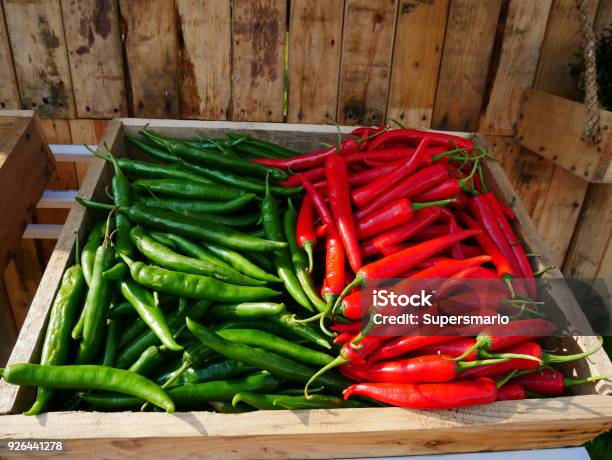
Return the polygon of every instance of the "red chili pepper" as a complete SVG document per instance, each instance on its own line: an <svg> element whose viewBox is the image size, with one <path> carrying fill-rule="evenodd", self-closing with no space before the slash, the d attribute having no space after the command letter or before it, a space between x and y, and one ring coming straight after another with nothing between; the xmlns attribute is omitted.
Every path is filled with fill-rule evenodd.
<svg viewBox="0 0 612 460"><path fill-rule="evenodd" d="M361 246L363 256L367 257L375 255L382 251L382 247L388 247L393 246L406 240L412 236L430 225L437 220L441 212L439 207L431 207L415 212L412 220L406 224L392 229L385 233L383 233L370 240L363 242ZM443 235L437 238L449 235L447 231Z"/></svg>
<svg viewBox="0 0 612 460"><path fill-rule="evenodd" d="M529 296L534 299L537 297L537 290L532 268L521 244L508 221L495 195L490 192L483 193L483 195L498 222L500 229L504 234L514 256L517 264L517 270L526 285L528 290Z"/></svg>
<svg viewBox="0 0 612 460"><path fill-rule="evenodd" d="M488 358L502 358L506 357L511 358L522 355L536 358L542 362L547 364L562 363L573 361L587 357L597 352L603 346L603 340L599 344L591 349L580 353L567 355L557 355L544 352L539 344L531 341L527 341L510 347L505 348L496 353L492 353L480 350L478 354ZM526 369L532 369L538 366L536 360L529 360L531 363L531 367L525 363ZM528 359L517 359L521 361L528 361Z"/></svg>
<svg viewBox="0 0 612 460"><path fill-rule="evenodd" d="M464 355L466 351L472 347L476 342L474 338L470 337L462 337L446 342L429 345L422 347L411 354L416 355L445 355L454 358ZM474 361L477 357L476 351L474 351L464 357L462 361Z"/></svg>
<svg viewBox="0 0 612 460"><path fill-rule="evenodd" d="M346 155L345 158L348 164L363 163L367 161L378 161L388 163L388 162L405 161L414 155L416 149L405 147L399 147L395 148L391 148L382 150L370 150L363 152L356 152Z"/></svg>
<svg viewBox="0 0 612 460"><path fill-rule="evenodd" d="M409 353L427 346L451 341L457 339L457 336L451 335L446 336L438 335L419 335L417 336L411 336L395 337L386 343L375 353L369 358L369 362L373 362L386 360Z"/></svg>
<svg viewBox="0 0 612 460"><path fill-rule="evenodd" d="M404 197L411 198L430 188L434 185L444 180L448 177L448 171L446 167L440 164L435 164L414 173L407 177L390 189L380 195L367 205L359 209L355 216L360 219L373 212L391 201Z"/></svg>
<svg viewBox="0 0 612 460"><path fill-rule="evenodd" d="M462 250L466 257L475 257L479 255L482 255L483 253L482 249L477 246L462 244Z"/></svg>
<svg viewBox="0 0 612 460"><path fill-rule="evenodd" d="M312 182L316 182L325 179L325 167L318 167L301 172L301 174L308 178ZM293 187L301 185L301 180L298 174L293 174L287 179L283 181L279 182L279 184L288 187Z"/></svg>
<svg viewBox="0 0 612 460"><path fill-rule="evenodd" d="M330 295L339 295L342 291L345 284L345 253L343 245L337 233L329 232L326 238L326 254L325 263L326 265L325 278Z"/></svg>
<svg viewBox="0 0 612 460"><path fill-rule="evenodd" d="M317 239L326 237L327 233L327 225L325 224L319 224L315 229L315 234L317 238Z"/></svg>
<svg viewBox="0 0 612 460"><path fill-rule="evenodd" d="M560 371L551 369L543 369L531 372L512 378L509 384L518 384L525 390L547 396L560 396L564 394L564 389L570 386L602 380L610 380L612 376L595 376L583 378L570 378L563 375Z"/></svg>
<svg viewBox="0 0 612 460"><path fill-rule="evenodd" d="M335 154L328 157L326 161L326 173L328 188L329 203L333 214L336 220L338 232L344 246L349 263L353 271L357 272L361 266L361 258L354 220L351 207L350 196L350 188L348 180L348 174L344 158L339 155Z"/></svg>
<svg viewBox="0 0 612 460"><path fill-rule="evenodd" d="M450 248L452 257L456 259L462 259L466 257L463 251L461 243L457 243ZM457 222L454 216L455 215L451 215L449 221L449 231L451 234L456 233L463 230L462 229Z"/></svg>
<svg viewBox="0 0 612 460"><path fill-rule="evenodd" d="M377 235L387 230L398 227L400 224L408 222L413 218L414 212L428 207L443 206L450 204L453 200L442 200L434 202L424 203L411 203L407 198L403 198L390 203L386 206L357 222L357 235L359 240L363 240Z"/></svg>
<svg viewBox="0 0 612 460"><path fill-rule="evenodd" d="M449 229L448 225L444 224L433 224L424 228L408 238L412 241L424 241L441 236L449 234ZM440 214L438 215L436 220L439 221L442 216L442 209L440 209Z"/></svg>
<svg viewBox="0 0 612 460"><path fill-rule="evenodd" d="M496 401L517 400L524 400L527 396L525 390L521 385L508 383L499 388L497 394Z"/></svg>
<svg viewBox="0 0 612 460"><path fill-rule="evenodd" d="M386 175L381 177L370 183L354 190L351 194L352 201L360 208L371 202L378 196L395 185L399 181L403 178L413 173L417 168L421 162L428 144L429 139L426 135L421 141L413 154L407 158L405 162L398 168Z"/></svg>
<svg viewBox="0 0 612 460"><path fill-rule="evenodd" d="M314 224L314 202L311 194L307 193L304 197L298 214L296 228L296 238L299 246L304 249L308 257L309 265L309 271L312 272L313 268L313 249L316 244L317 237L315 233Z"/></svg>
<svg viewBox="0 0 612 460"><path fill-rule="evenodd" d="M349 178L349 182L352 187L358 187L367 184L380 177L385 175L401 166L405 162L405 158L391 163L385 163L385 165L369 169L353 174Z"/></svg>
<svg viewBox="0 0 612 460"><path fill-rule="evenodd" d="M388 361L368 364L364 366L360 365L349 365L352 372L364 381L382 383L428 383L447 382L455 379L462 370L505 361L501 359L493 359L465 362L454 361L446 355L425 355L396 361Z"/></svg>
<svg viewBox="0 0 612 460"><path fill-rule="evenodd" d="M434 186L430 189L420 194L414 198L420 201L434 201L439 199L443 199L452 198L456 196L462 192L461 187L458 180L450 178Z"/></svg>
<svg viewBox="0 0 612 460"><path fill-rule="evenodd" d="M350 332L354 334L358 334L361 330L361 326L360 322L356 321L349 323L337 323L330 327L330 329L336 332Z"/></svg>
<svg viewBox="0 0 612 460"><path fill-rule="evenodd" d="M310 169L324 164L327 157L337 152L337 146L332 146L322 150L289 158L274 159L262 158L253 159L252 161L258 163L286 170L291 169L296 171L301 170ZM351 138L341 142L339 152L337 153L346 154L358 151L358 146L355 140Z"/></svg>
<svg viewBox="0 0 612 460"><path fill-rule="evenodd" d="M343 393L344 399L357 395L371 398L381 402L400 407L418 409L451 409L494 402L497 394L496 384L493 380L486 378L444 383L403 384L393 383L356 383L345 389Z"/></svg>
<svg viewBox="0 0 612 460"><path fill-rule="evenodd" d="M349 332L342 332L334 338L333 343L335 345L341 345L347 342L353 338L354 334Z"/></svg>
<svg viewBox="0 0 612 460"><path fill-rule="evenodd" d="M396 130L389 130L381 134L374 140L370 144L369 148L373 150L381 148L386 145L393 144L399 144L404 145L406 144L415 145L426 135L430 137L430 144L442 146L450 149L457 148L465 149L471 152L473 145L470 140L457 136L441 133L411 129L398 129Z"/></svg>

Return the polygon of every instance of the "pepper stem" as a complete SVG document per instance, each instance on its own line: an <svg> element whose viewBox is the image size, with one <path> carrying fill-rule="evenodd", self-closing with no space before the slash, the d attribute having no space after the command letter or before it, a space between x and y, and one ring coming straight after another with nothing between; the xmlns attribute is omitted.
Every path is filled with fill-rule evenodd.
<svg viewBox="0 0 612 460"><path fill-rule="evenodd" d="M308 273L312 275L314 263L313 258L314 260L313 253L313 245L311 241L305 241L303 244L303 248L307 255L308 261Z"/></svg>
<svg viewBox="0 0 612 460"><path fill-rule="evenodd" d="M411 203L413 210L416 211L425 208L435 206L446 206L451 204L456 200L452 199L445 199L443 200L433 201L429 202L415 203Z"/></svg>
<svg viewBox="0 0 612 460"><path fill-rule="evenodd" d="M476 342L471 346L461 355L453 359L453 361L462 361L475 351L477 351L482 348L486 346L490 341L489 336L476 336Z"/></svg>
<svg viewBox="0 0 612 460"><path fill-rule="evenodd" d="M362 276L357 275L353 281L347 285L338 297L335 302L331 311L332 318L335 315L337 310L340 306L343 300L353 288L357 287L363 280Z"/></svg>
<svg viewBox="0 0 612 460"><path fill-rule="evenodd" d="M348 362L348 359L341 355L338 355L335 359L317 371L307 382L304 388L304 396L308 399L312 399L308 392L310 386L322 375L328 371L332 369Z"/></svg>
<svg viewBox="0 0 612 460"><path fill-rule="evenodd" d="M581 353L570 355L555 355L547 353L546 352L542 353L542 361L548 364L553 363L562 363L581 359L589 356L595 353L601 349L603 345L603 339L599 336L599 344L595 347L590 350Z"/></svg>
<svg viewBox="0 0 612 460"><path fill-rule="evenodd" d="M173 372L172 377L167 380L162 386L161 389L166 389L180 378L181 378L186 371L190 368L192 364L191 362L186 360L182 364L178 369Z"/></svg>
<svg viewBox="0 0 612 460"><path fill-rule="evenodd" d="M472 191L468 188L466 184L471 183L472 180L476 172L479 170L480 166L480 161L476 160L474 165L469 175L462 179L458 180L458 182L460 186L464 192L470 192Z"/></svg>
<svg viewBox="0 0 612 460"><path fill-rule="evenodd" d="M564 386L566 387L575 385L579 385L585 383L593 382L601 380L612 380L612 375L606 375L602 376L594 376L583 378L574 378L564 377Z"/></svg>
<svg viewBox="0 0 612 460"><path fill-rule="evenodd" d="M431 161L433 162L437 161L437 160L453 154L454 153L465 151L465 149L460 148L457 148L450 150L431 157Z"/></svg>
<svg viewBox="0 0 612 460"><path fill-rule="evenodd" d="M488 359L482 360L468 361L456 362L457 372L458 372L475 367L496 364L509 361L509 359L505 358L498 359Z"/></svg>
<svg viewBox="0 0 612 460"><path fill-rule="evenodd" d="M523 359L535 361L539 363L543 363L541 359L535 356L526 354L512 353L489 353L484 350L479 350L478 354L483 357L490 358L495 358L518 359Z"/></svg>
<svg viewBox="0 0 612 460"><path fill-rule="evenodd" d="M92 200L86 199L79 197L75 197L75 201L84 207L90 209L100 211L107 211L111 210L115 207L109 204L98 202Z"/></svg>

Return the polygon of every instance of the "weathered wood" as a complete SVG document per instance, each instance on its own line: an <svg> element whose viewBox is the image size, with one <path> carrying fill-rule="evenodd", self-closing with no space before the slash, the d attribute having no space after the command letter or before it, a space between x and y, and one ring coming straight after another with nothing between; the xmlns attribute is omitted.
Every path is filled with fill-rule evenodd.
<svg viewBox="0 0 612 460"><path fill-rule="evenodd" d="M516 135L517 141L522 145L586 180L594 182L612 181L612 177L606 177L612 158L612 135L609 130L602 130L602 140L597 146L581 139L582 132L586 118L586 108L583 104L560 97L533 90L527 90L524 95ZM601 109L600 113L602 126L612 126L612 113Z"/></svg>
<svg viewBox="0 0 612 460"><path fill-rule="evenodd" d="M5 21L4 12L0 7L0 109L17 109L21 107L19 96L10 44Z"/></svg>
<svg viewBox="0 0 612 460"><path fill-rule="evenodd" d="M231 9L230 0L176 0L178 36L178 65L179 89L181 104L181 117L188 119L227 119L231 97Z"/></svg>
<svg viewBox="0 0 612 460"><path fill-rule="evenodd" d="M70 128L72 143L79 144L96 145L102 136L108 122L107 120L97 120L75 119L70 121ZM75 167L79 185L83 183L85 177L90 163L91 158L86 161L79 161L75 162Z"/></svg>
<svg viewBox="0 0 612 460"><path fill-rule="evenodd" d="M609 259L610 255L607 250L610 246L612 234L612 184L592 184L589 188L580 216L578 220L564 266L568 276L589 278L610 276L610 271L605 266L611 263Z"/></svg>
<svg viewBox="0 0 612 460"><path fill-rule="evenodd" d="M10 306L2 280L0 280L0 366L4 366L8 359L17 338L17 332Z"/></svg>
<svg viewBox="0 0 612 460"><path fill-rule="evenodd" d="M407 126L414 127L430 127L437 84L449 6L449 0L419 1L410 1L400 0L396 26L389 99L386 119L396 119Z"/></svg>
<svg viewBox="0 0 612 460"><path fill-rule="evenodd" d="M21 99L22 108L34 109L42 116L72 118L76 116L70 72L68 61L59 0L22 1L18 0L8 0L3 2Z"/></svg>
<svg viewBox="0 0 612 460"><path fill-rule="evenodd" d="M391 68L392 46L397 4L397 0L346 0L344 18L340 80L338 92L338 123L351 125L355 124L376 125L385 121L386 106Z"/></svg>
<svg viewBox="0 0 612 460"><path fill-rule="evenodd" d="M523 89L531 87L534 79L539 57L540 48L545 35L547 20L550 10L552 0L543 0L535 2L527 2L520 0L510 1L503 34L503 40L499 56L499 60L486 105L480 123L480 131L500 135L513 135L519 111Z"/></svg>
<svg viewBox="0 0 612 460"><path fill-rule="evenodd" d="M234 120L283 121L284 57L286 22L286 0L234 0L232 71L233 92L232 97L232 116Z"/></svg>
<svg viewBox="0 0 612 460"><path fill-rule="evenodd" d="M485 86L501 4L501 0L486 0L479 2L467 0L453 0L450 5L449 20L447 25L432 122L432 126L439 129L474 131L478 125Z"/></svg>
<svg viewBox="0 0 612 460"><path fill-rule="evenodd" d="M287 121L291 123L332 123L337 111L337 101L344 4L344 0L321 1L317 0L294 0L291 4L291 19L289 31L289 81Z"/></svg>
<svg viewBox="0 0 612 460"><path fill-rule="evenodd" d="M74 93L77 116L83 118L109 118L127 115L127 106L117 5L116 0L61 0L64 26Z"/></svg>
<svg viewBox="0 0 612 460"><path fill-rule="evenodd" d="M179 95L177 79L177 39L174 2L165 0L120 0L120 13L125 23L125 35L124 44L127 61L131 95L132 113L137 116L160 118L179 117Z"/></svg>
<svg viewBox="0 0 612 460"><path fill-rule="evenodd" d="M55 168L55 162L46 145L36 122L32 117L33 113L28 111L29 116L15 117L0 117L0 197L0 246L0 274L2 274L13 250L18 248L21 235L33 215L36 204L40 198Z"/></svg>

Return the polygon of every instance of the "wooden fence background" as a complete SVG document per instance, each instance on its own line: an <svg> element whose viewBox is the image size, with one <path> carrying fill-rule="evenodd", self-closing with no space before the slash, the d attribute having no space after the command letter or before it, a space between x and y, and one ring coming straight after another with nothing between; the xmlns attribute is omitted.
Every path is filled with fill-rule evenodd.
<svg viewBox="0 0 612 460"><path fill-rule="evenodd" d="M49 143L96 143L108 119L117 116L314 123L377 124L394 118L409 126L480 132L488 134L501 161L550 247L553 260L569 274L584 276L612 276L612 246L610 242L612 186L592 185L517 145L513 138L523 88L533 88L569 98L578 97L568 68L580 48L581 36L575 0L2 0L0 15L0 108L36 109ZM5 293L12 304L15 323L19 328L55 241L25 240L4 274ZM87 165L61 162L49 189L76 189L82 179ZM612 0L589 0L596 33L612 22ZM36 223L62 223L68 211L41 209L35 214Z"/></svg>

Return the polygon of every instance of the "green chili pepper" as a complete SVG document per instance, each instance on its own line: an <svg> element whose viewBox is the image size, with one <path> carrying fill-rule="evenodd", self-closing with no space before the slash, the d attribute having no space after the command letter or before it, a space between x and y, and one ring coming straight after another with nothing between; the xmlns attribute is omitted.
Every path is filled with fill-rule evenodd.
<svg viewBox="0 0 612 460"><path fill-rule="evenodd" d="M231 268L226 268L200 260L184 256L173 251L169 248L156 242L146 234L142 227L133 227L130 234L133 243L144 256L153 262L165 268L191 274L208 276L223 281L234 284L239 284L249 286L253 286L265 284L265 281L255 279L247 276Z"/></svg>
<svg viewBox="0 0 612 460"><path fill-rule="evenodd" d="M102 365L111 367L114 366L117 354L119 341L121 332L120 322L117 320L108 319L107 324L107 331L106 342L104 350Z"/></svg>
<svg viewBox="0 0 612 460"><path fill-rule="evenodd" d="M131 281L124 281L120 283L120 290L124 297L134 308L138 313L141 318L157 336L163 345L165 345L169 350L179 351L184 348L174 340L172 333L160 308L156 305L152 294L142 287Z"/></svg>
<svg viewBox="0 0 612 460"><path fill-rule="evenodd" d="M257 368L235 360L226 360L211 364L203 368L195 369L192 367L188 368L182 376L181 383L186 384L194 384L217 380L223 380L238 377L256 371ZM156 378L156 383L163 384L173 376L177 369L181 367L182 361L178 367L169 372L166 372Z"/></svg>
<svg viewBox="0 0 612 460"><path fill-rule="evenodd" d="M231 402L233 406L239 406L240 403L243 403L253 407L259 410L277 410L282 408L274 406L273 402L279 395L262 394L253 392L245 392L247 391L235 394Z"/></svg>
<svg viewBox="0 0 612 460"><path fill-rule="evenodd" d="M134 363L130 366L129 371L148 377L154 373L163 363L165 358L159 347L154 345L147 348Z"/></svg>
<svg viewBox="0 0 612 460"><path fill-rule="evenodd" d="M295 274L303 291L311 302L319 312L327 312L327 304L320 296L309 273L309 262L306 254L298 245L296 238L296 231L297 213L290 198L288 201L288 208L283 217L283 227L285 239L288 243L288 247Z"/></svg>
<svg viewBox="0 0 612 460"><path fill-rule="evenodd" d="M109 311L108 318L111 319L124 319L125 316L132 315L136 313L134 309L129 302L124 301L120 303L112 303Z"/></svg>
<svg viewBox="0 0 612 460"><path fill-rule="evenodd" d="M67 362L70 345L70 334L71 328L76 318L76 314L81 302L85 288L85 283L82 267L78 263L67 269L63 276L62 281L51 308L40 360L41 365L61 365ZM25 415L36 415L44 412L54 392L51 388L39 387L35 402ZM78 248L75 260L79 260Z"/></svg>
<svg viewBox="0 0 612 460"><path fill-rule="evenodd" d="M183 254L199 260L211 263L223 267L234 268L228 264L207 249L200 246L179 235L168 233L164 233L165 239L166 240L173 244L176 249ZM165 243L159 238L160 232L149 231L150 235L159 242L167 246L172 247Z"/></svg>
<svg viewBox="0 0 612 460"><path fill-rule="evenodd" d="M150 192L154 194L161 194L179 198L194 199L219 200L224 201L236 199L248 194L241 190L215 184L198 183L188 179L163 178L165 179L142 179L136 180L133 184L134 189L141 192Z"/></svg>
<svg viewBox="0 0 612 460"><path fill-rule="evenodd" d="M249 228L256 224L260 218L258 213L245 213L237 215L217 214L211 214L195 210L185 209L190 206L179 208L173 206L172 200L161 200L157 198L143 198L136 201L140 205L145 206L151 209L156 209L170 211L181 216L194 217L203 221L210 222L220 225L224 225L236 229L245 228Z"/></svg>
<svg viewBox="0 0 612 460"><path fill-rule="evenodd" d="M133 145L150 156L163 162L172 163L177 162L176 157L164 149L160 149L157 145L145 142L142 141L132 136L126 136L125 138L127 142Z"/></svg>
<svg viewBox="0 0 612 460"><path fill-rule="evenodd" d="M207 328L187 318L187 327L202 343L226 358L235 359L268 371L273 375L286 380L295 382L306 383L313 374L313 369L302 364L273 353L239 343L232 342L211 331ZM322 376L326 381L319 380L326 388L340 391L348 386L350 382L341 376L326 374Z"/></svg>
<svg viewBox="0 0 612 460"><path fill-rule="evenodd" d="M174 412L174 404L172 400L161 388L151 381L141 376L128 371L104 366L92 365L71 365L65 366L25 364L14 364L4 369L0 369L0 375L6 382L21 385L36 386L59 389L87 389L111 391L129 395L145 400L169 412Z"/></svg>
<svg viewBox="0 0 612 460"><path fill-rule="evenodd" d="M250 236L252 236L260 238L264 238L265 236L265 231L262 229L264 228L257 228L257 229L247 232ZM272 264L269 265L272 266Z"/></svg>
<svg viewBox="0 0 612 460"><path fill-rule="evenodd" d="M208 313L208 317L216 320L235 319L250 319L263 318L280 314L285 311L285 305L281 303L261 302L243 302L245 303L233 304L218 304L212 307Z"/></svg>
<svg viewBox="0 0 612 460"><path fill-rule="evenodd" d="M120 339L119 348L122 349L122 348L150 330L147 324L139 317L132 321L124 331ZM130 307L133 308L130 303Z"/></svg>
<svg viewBox="0 0 612 460"><path fill-rule="evenodd" d="M90 232L87 240L81 252L81 264L85 280L88 286L90 285L94 262L97 248L101 245L104 237L106 221L100 221L94 225Z"/></svg>
<svg viewBox="0 0 612 460"><path fill-rule="evenodd" d="M172 154L184 160L189 161L206 166L210 166L243 174L250 176L254 175L264 177L269 175L276 180L284 180L288 177L286 172L279 169L239 159L231 158L210 150L206 150L191 146L179 140L165 139L146 129L143 129L139 132L144 135L159 145L163 146Z"/></svg>
<svg viewBox="0 0 612 460"><path fill-rule="evenodd" d="M142 161L122 157L117 160L122 170L127 173L137 177L156 179L180 179L190 181L196 184L212 184L212 181L177 165L161 165L157 163Z"/></svg>
<svg viewBox="0 0 612 460"><path fill-rule="evenodd" d="M276 272L276 268L271 258L269 258L267 254L254 252L249 252L247 255L249 259L252 259L256 264L260 266L268 272ZM255 232L250 232L249 234L256 237L260 238L264 238L265 234L262 228L260 233L258 231L256 235Z"/></svg>
<svg viewBox="0 0 612 460"><path fill-rule="evenodd" d="M187 298L228 302L237 302L263 300L280 294L280 292L261 286L240 286L227 283L208 277L167 270L153 266L148 266L141 262L135 262L122 255L128 266L132 277L137 283L155 290Z"/></svg>
<svg viewBox="0 0 612 460"><path fill-rule="evenodd" d="M168 237L166 233L153 231L149 231L149 235L156 241L161 244L175 250L177 249L177 245L169 238Z"/></svg>
<svg viewBox="0 0 612 460"><path fill-rule="evenodd" d="M233 414L244 413L253 411L254 410L245 405L239 405L235 407L231 403L223 401L207 401L217 412L225 414Z"/></svg>
<svg viewBox="0 0 612 460"><path fill-rule="evenodd" d="M140 336L129 342L120 352L116 362L116 367L121 368L127 368L134 363L145 350L150 346L160 344L160 341L154 332L150 330L145 330ZM185 310L179 310L168 317L168 323L172 331L180 330L185 323L185 318L187 314L192 317L196 317L201 318L206 312L210 306L210 302L201 300L196 303Z"/></svg>
<svg viewBox="0 0 612 460"><path fill-rule="evenodd" d="M119 208L119 212L127 214L132 221L154 229L166 231L223 245L232 249L263 252L272 251L286 247L287 243L280 241L272 241L255 238L225 226L194 217L189 217L169 211L150 208L140 204L126 208ZM114 209L111 205L95 202L77 197L76 201L84 206L92 209L105 210Z"/></svg>
<svg viewBox="0 0 612 460"><path fill-rule="evenodd" d="M251 146L254 148L259 148L261 152L271 152L285 158L290 158L301 154L301 153L283 146L248 136L230 133L226 136L233 141L238 139L239 137L242 138L239 144L235 145L247 146Z"/></svg>
<svg viewBox="0 0 612 460"><path fill-rule="evenodd" d="M128 270L126 265L122 262L118 262L109 269L102 273L102 277L106 280L120 280L124 278L129 274L129 270Z"/></svg>
<svg viewBox="0 0 612 460"><path fill-rule="evenodd" d="M318 409L346 408L350 407L354 408L361 407L368 407L368 405L359 401L353 400L346 401L342 398L328 395L315 394L308 397L302 396L296 396L278 395L273 401L274 408L293 410Z"/></svg>
<svg viewBox="0 0 612 460"><path fill-rule="evenodd" d="M304 292L293 270L288 250L284 248L275 251L272 257L277 269L277 274L282 281L286 289L295 300L299 304L310 311L314 310L308 298ZM285 242L280 220L277 201L269 192L266 188L266 194L262 202L262 213L263 225L266 237L270 240Z"/></svg>
<svg viewBox="0 0 612 460"><path fill-rule="evenodd" d="M238 197L227 201L195 201L191 199L170 198L172 199L153 197L141 197L138 201L150 207L180 211L184 211L196 213L202 213L223 214L235 212L241 209L255 198L256 194L246 193Z"/></svg>
<svg viewBox="0 0 612 460"><path fill-rule="evenodd" d="M264 331L252 329L226 329L217 332L218 335L234 343L239 343L266 350L302 363L320 366L325 366L334 360L334 357L322 352L314 350L284 339Z"/></svg>
<svg viewBox="0 0 612 460"><path fill-rule="evenodd" d="M110 234L111 227L110 220L112 212L107 219L105 238L101 246L97 249L91 281L84 308L82 336L76 359L77 364L91 363L99 354L104 336L107 315L110 305L110 282L103 278L102 273L109 269L115 262L115 252L111 245ZM73 328L73 338L75 332Z"/></svg>
<svg viewBox="0 0 612 460"><path fill-rule="evenodd" d="M268 273L239 253L211 243L204 243L205 248L220 258L235 269L253 278L265 281L278 282L282 281L278 277Z"/></svg>

